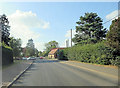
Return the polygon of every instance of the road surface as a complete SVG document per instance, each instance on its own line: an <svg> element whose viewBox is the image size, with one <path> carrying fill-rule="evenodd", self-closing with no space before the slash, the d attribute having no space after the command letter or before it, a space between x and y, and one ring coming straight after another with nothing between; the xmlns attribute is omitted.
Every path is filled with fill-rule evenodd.
<svg viewBox="0 0 120 88"><path fill-rule="evenodd" d="M118 79L117 77L118 73L117 69L104 67L99 66L91 65L84 64L84 65L77 63L73 63L68 61L50 60L45 59L41 60L39 59L34 62L30 69L25 72L13 85L14 86L117 86L118 84ZM94 69L91 69L92 68Z"/></svg>

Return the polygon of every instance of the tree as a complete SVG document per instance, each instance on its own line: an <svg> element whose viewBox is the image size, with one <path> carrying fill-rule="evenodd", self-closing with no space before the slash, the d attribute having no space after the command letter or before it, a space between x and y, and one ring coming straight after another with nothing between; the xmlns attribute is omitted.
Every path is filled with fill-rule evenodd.
<svg viewBox="0 0 120 88"><path fill-rule="evenodd" d="M44 57L48 55L49 51L43 51L42 53L42 57L43 55Z"/></svg>
<svg viewBox="0 0 120 88"><path fill-rule="evenodd" d="M35 49L35 56L37 57L39 52L36 47Z"/></svg>
<svg viewBox="0 0 120 88"><path fill-rule="evenodd" d="M101 18L95 13L91 13L93 12L89 13L85 13L84 18L82 15L80 18L78 22L76 22L77 26L76 27L76 33L74 38L72 39L75 44L79 43L86 40L91 40L89 39L93 40L94 39L98 41L103 38L105 37L106 29L105 27L103 30L102 22L103 22Z"/></svg>
<svg viewBox="0 0 120 88"><path fill-rule="evenodd" d="M47 56L51 49L59 47L58 46L58 42L54 41L51 41L45 44L45 46L46 48L44 52L43 53L44 56Z"/></svg>
<svg viewBox="0 0 120 88"><path fill-rule="evenodd" d="M42 53L42 51L39 51L38 54L38 56L43 56Z"/></svg>
<svg viewBox="0 0 120 88"><path fill-rule="evenodd" d="M106 35L107 41L107 45L113 48L113 50L114 48L117 53L119 52L120 52L120 17L117 19L113 20L111 26L110 24L110 29L107 33L107 37ZM120 54L120 53L119 53L119 54Z"/></svg>
<svg viewBox="0 0 120 88"><path fill-rule="evenodd" d="M21 45L21 39L20 38L16 39L13 37L11 37L9 43L10 46L13 50L13 55L15 58L20 56L21 52L21 48L22 50Z"/></svg>
<svg viewBox="0 0 120 88"><path fill-rule="evenodd" d="M0 29L2 30L0 30L2 34L2 43L3 41L6 45L10 45L8 43L10 39L9 36L10 35L9 30L10 28L8 19L5 14L4 14L0 16Z"/></svg>
<svg viewBox="0 0 120 88"><path fill-rule="evenodd" d="M34 44L32 39L29 39L27 45L25 49L25 56L32 57L30 56L34 56L38 54L38 51L35 47L34 49Z"/></svg>
<svg viewBox="0 0 120 88"><path fill-rule="evenodd" d="M54 41L51 41L45 44L46 50L48 50L48 51L52 49L53 48L57 48L58 46L58 42Z"/></svg>
<svg viewBox="0 0 120 88"><path fill-rule="evenodd" d="M34 56L35 54L35 49L31 47L26 47L25 57L26 56L30 57L28 56Z"/></svg>

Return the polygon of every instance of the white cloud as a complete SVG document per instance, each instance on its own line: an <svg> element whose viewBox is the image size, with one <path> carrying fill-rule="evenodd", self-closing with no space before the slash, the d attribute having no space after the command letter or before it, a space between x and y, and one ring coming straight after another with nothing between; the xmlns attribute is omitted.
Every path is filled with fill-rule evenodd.
<svg viewBox="0 0 120 88"><path fill-rule="evenodd" d="M27 26L29 28L43 28L44 29L49 28L49 22L46 22L38 18L36 14L31 12L32 11L24 12L19 10L16 10L16 12L7 17L10 19L11 24L20 25L22 24L23 25Z"/></svg>
<svg viewBox="0 0 120 88"><path fill-rule="evenodd" d="M31 12L32 11L25 12L18 10L16 10L16 12L8 16L8 18L10 23L11 29L10 27L10 32L11 36L14 36L16 38L20 38L22 39L22 43L24 43L21 45L25 47L28 41L28 39L32 38L34 40L38 40L40 38L41 34L33 31L30 29L39 28L44 29L49 28L49 22L44 21L38 18L36 14ZM36 47L40 47L37 45L39 45L38 43L34 45L36 45ZM37 42L33 42L35 43Z"/></svg>
<svg viewBox="0 0 120 88"><path fill-rule="evenodd" d="M118 16L118 13L120 14L120 10L116 10L107 15L106 18L107 20L111 20L112 18L113 20L117 18L116 16ZM115 16L116 18L114 18ZM113 18L114 18L114 19Z"/></svg>
<svg viewBox="0 0 120 88"><path fill-rule="evenodd" d="M35 47L40 51L44 51L45 47L44 45L46 44L43 42L35 42Z"/></svg>

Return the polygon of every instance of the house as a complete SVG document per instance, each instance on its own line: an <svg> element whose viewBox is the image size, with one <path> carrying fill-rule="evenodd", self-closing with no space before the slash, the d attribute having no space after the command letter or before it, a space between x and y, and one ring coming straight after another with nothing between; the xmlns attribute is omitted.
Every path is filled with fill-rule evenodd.
<svg viewBox="0 0 120 88"><path fill-rule="evenodd" d="M58 53L60 49L65 49L63 48L55 48L51 49L48 55L48 58L57 58L58 56L58 54L56 53Z"/></svg>

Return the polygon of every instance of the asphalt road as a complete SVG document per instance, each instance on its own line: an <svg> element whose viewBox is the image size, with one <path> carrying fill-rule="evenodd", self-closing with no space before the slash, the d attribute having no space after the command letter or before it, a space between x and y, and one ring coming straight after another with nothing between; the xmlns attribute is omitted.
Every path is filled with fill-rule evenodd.
<svg viewBox="0 0 120 88"><path fill-rule="evenodd" d="M12 85L15 86L116 86L118 85L117 70L118 69L109 69L105 67L104 67L96 66L91 65L92 68L96 68L97 69L86 68L87 64L85 66L77 63L69 63L69 61L50 60L43 59L45 60L36 60L29 70L28 70ZM88 67L90 67L89 65Z"/></svg>

